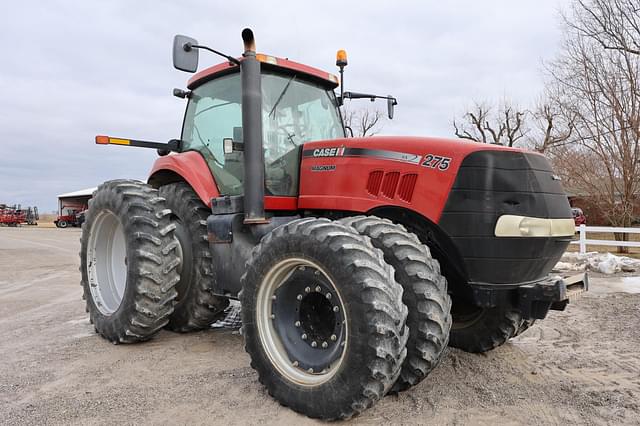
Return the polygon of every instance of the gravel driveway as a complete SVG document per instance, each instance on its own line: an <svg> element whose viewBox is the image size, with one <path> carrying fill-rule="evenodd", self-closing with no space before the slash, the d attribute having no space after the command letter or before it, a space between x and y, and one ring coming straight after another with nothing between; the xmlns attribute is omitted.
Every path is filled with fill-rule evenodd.
<svg viewBox="0 0 640 426"><path fill-rule="evenodd" d="M220 329L181 335L165 331L148 343L132 345L113 345L95 335L84 311L78 269L79 230L25 228L0 228L0 424L103 424L128 423L179 424L304 424L317 423L284 408L268 396L257 380L244 351L242 337L232 330ZM440 366L420 385L398 396L388 396L351 423L494 424L638 424L640 420L640 294L622 293L634 279L596 278L591 281L594 289L563 312L554 312L512 342L485 355L472 355L451 348Z"/></svg>

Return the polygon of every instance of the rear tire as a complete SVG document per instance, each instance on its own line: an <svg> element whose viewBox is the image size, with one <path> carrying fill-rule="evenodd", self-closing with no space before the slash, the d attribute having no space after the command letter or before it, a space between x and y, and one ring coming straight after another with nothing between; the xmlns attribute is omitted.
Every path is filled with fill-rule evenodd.
<svg viewBox="0 0 640 426"><path fill-rule="evenodd" d="M270 394L282 404L310 417L328 420L345 419L360 413L382 398L396 381L406 354L405 344L409 333L405 325L407 309L402 303L402 287L395 282L392 268L384 262L382 253L373 247L367 237L360 236L350 228L327 219L306 218L293 221L268 233L253 251L242 279L243 289L241 294L243 333L245 337L245 348L251 357L251 364Z"/></svg>
<svg viewBox="0 0 640 426"><path fill-rule="evenodd" d="M174 287L180 279L177 270L180 260L177 253L179 244L174 235L175 225L170 218L171 212L155 189L141 182L128 180L117 180L103 183L93 195L83 228L80 251L82 282L87 311L96 331L106 339L114 343L126 343L148 340L168 323L177 293Z"/></svg>
<svg viewBox="0 0 640 426"><path fill-rule="evenodd" d="M228 299L214 296L209 287L215 279L213 269L211 254L209 247L206 221L210 212L190 186L183 182L179 182L166 185L159 188L159 195L165 199L166 206L172 211L172 217L176 225L175 233L180 243L182 258L180 270L180 280L176 286L178 294L174 311L170 318L166 328L178 332L185 332L209 328L222 313L229 303Z"/></svg>
<svg viewBox="0 0 640 426"><path fill-rule="evenodd" d="M428 247L420 243L419 239L402 226L378 217L357 216L343 219L339 222L354 228L361 234L370 237L372 244L383 252L385 262L394 267L396 280L403 288L403 302L408 308L407 325L410 331L407 347L407 356L403 364L401 374L390 392L403 391L421 382L439 363L448 344L451 321L451 300L447 292L447 281L440 273L439 263L431 257Z"/></svg>
<svg viewBox="0 0 640 426"><path fill-rule="evenodd" d="M476 353L486 352L504 344L511 338L517 335L523 323L522 313L512 308L498 307L486 309L468 306L463 306L465 312L461 313L461 309L457 308L454 300L453 321L450 336L450 346L469 352Z"/></svg>

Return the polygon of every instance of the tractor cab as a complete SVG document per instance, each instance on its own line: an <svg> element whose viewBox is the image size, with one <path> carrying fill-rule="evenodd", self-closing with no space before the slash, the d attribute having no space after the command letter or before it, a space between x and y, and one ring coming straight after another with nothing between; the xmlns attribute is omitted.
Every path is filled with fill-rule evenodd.
<svg viewBox="0 0 640 426"><path fill-rule="evenodd" d="M265 195L284 196L297 196L301 149L302 144L312 141L345 138L345 132L339 109L338 101L333 90L337 84L336 76L286 60L258 54L257 58L261 63L260 71L262 135L264 154ZM239 67L225 63L206 70L194 77L189 84L188 101L181 136L181 151L197 151L204 157L217 184L220 195L240 195L244 193L243 185L244 171L241 76Z"/></svg>

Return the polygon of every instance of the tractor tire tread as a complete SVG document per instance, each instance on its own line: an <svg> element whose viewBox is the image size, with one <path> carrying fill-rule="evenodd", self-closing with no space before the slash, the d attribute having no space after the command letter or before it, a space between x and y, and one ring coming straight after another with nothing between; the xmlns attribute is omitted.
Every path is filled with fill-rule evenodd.
<svg viewBox="0 0 640 426"><path fill-rule="evenodd" d="M393 268L382 261L383 254L373 246L369 238L358 235L351 228L324 218L303 218L284 224L266 235L252 251L245 273L242 278L243 290L240 295L242 310L243 333L245 337L245 349L252 359L251 365L258 373L259 380L267 389L268 393L283 405L310 417L326 420L347 419L359 414L379 400L389 391L399 376L402 364L406 356L406 345L408 330L406 326L407 308L402 302L402 287L395 282ZM296 247L304 247L317 254L322 246L327 256L341 266L351 278L352 285L343 287L349 304L357 304L365 313L364 323L350 341L365 346L364 350L356 355L345 354L345 361L357 358L363 362L343 366L341 370L348 380L330 386L330 395L314 401L293 391L294 387L274 373L274 369L263 353L253 317L254 298L261 281L260 277L271 262L284 255L273 250L279 244L285 244L294 252L298 253Z"/></svg>
<svg viewBox="0 0 640 426"><path fill-rule="evenodd" d="M402 371L391 392L396 393L407 389L421 382L440 362L448 343L451 324L451 299L447 292L447 280L441 275L438 261L432 258L428 247L421 243L416 235L406 230L402 225L394 223L389 220L373 216L356 216L341 219L340 222L353 228L361 234L369 237L373 245L379 249L384 256L384 260L394 268L396 281L404 288L403 301L408 308L407 324L410 331L407 347L407 356L403 364Z"/></svg>
<svg viewBox="0 0 640 426"><path fill-rule="evenodd" d="M95 325L95 330L106 339L114 343L130 343L148 340L156 334L168 321L174 306L174 300L177 294L174 287L178 277L177 266L177 255L175 251L163 252L162 247L171 244L175 238L172 232L168 232L163 235L158 232L158 227L170 225L170 219L166 217L159 218L154 214L164 208L163 202L151 203L152 199L157 196L157 190L142 182L131 180L117 180L104 182L94 194L82 228L81 247L80 255L83 295L90 318L90 322ZM109 315L104 315L98 308L93 300L90 289L88 275L88 247L91 228L97 214L106 209L117 216L124 228L127 237L133 234L134 238L127 238L127 286L121 303L117 310Z"/></svg>
<svg viewBox="0 0 640 426"><path fill-rule="evenodd" d="M215 279L209 248L206 220L211 211L205 206L190 185L185 182L177 182L160 187L159 196L166 200L165 204L171 209L172 213L180 218L192 240L193 268L192 282L184 296L183 294L178 302L166 328L176 332L186 332L209 328L221 315L229 303L228 299L216 296L212 292L210 287Z"/></svg>

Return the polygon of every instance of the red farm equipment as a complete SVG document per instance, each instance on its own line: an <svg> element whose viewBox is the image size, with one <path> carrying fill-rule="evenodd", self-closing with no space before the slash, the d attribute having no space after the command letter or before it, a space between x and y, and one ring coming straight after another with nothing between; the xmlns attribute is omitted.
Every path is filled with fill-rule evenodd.
<svg viewBox="0 0 640 426"><path fill-rule="evenodd" d="M345 419L364 411L389 392L400 392L420 382L438 365L447 344L470 352L485 352L507 342L553 310L564 310L570 297L587 289L586 275L562 278L549 274L574 235L574 222L567 198L547 160L538 153L493 145L425 137L348 137L340 108L347 99L385 99L390 119L397 103L395 97L343 91L342 76L348 58L339 50L336 63L342 78L290 60L256 53L252 31L243 30L244 52L240 58L225 55L182 35L174 38L173 58L176 69L196 73L200 49L224 56L225 62L198 72L187 84L187 90L174 89L174 95L187 100L181 138L162 143L97 135L95 143L158 149L159 156L146 183L129 180L107 181L97 189L87 211L81 241L81 275L88 312L97 332L114 344L148 340L163 328L181 332L209 328L232 299L240 300L243 338L253 366L270 395L293 410L318 419Z"/></svg>
<svg viewBox="0 0 640 426"><path fill-rule="evenodd" d="M8 206L4 204L0 204L0 225L3 225L13 227L24 224L31 225L37 225L37 220L39 220L39 216L37 207L31 207L23 208L19 205Z"/></svg>

